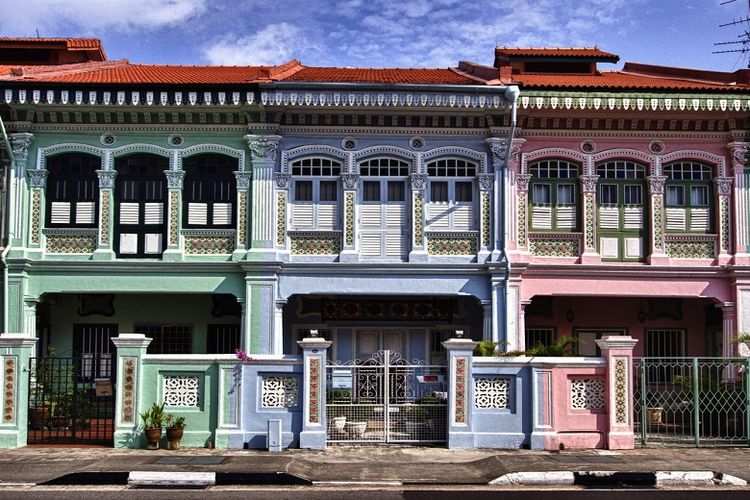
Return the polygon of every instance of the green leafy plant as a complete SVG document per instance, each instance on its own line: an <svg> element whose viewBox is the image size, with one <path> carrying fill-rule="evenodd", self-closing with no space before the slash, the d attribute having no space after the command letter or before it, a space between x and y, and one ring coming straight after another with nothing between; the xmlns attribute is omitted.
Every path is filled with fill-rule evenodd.
<svg viewBox="0 0 750 500"><path fill-rule="evenodd" d="M138 413L143 421L145 429L153 429L157 428L161 429L166 419L164 412L164 404L159 405L154 402L150 408L144 412Z"/></svg>
<svg viewBox="0 0 750 500"><path fill-rule="evenodd" d="M538 343L526 350L526 354L530 356L554 356L552 357L568 356L572 355L573 349L571 348L578 343L578 339L574 337L563 336L557 338L555 341L548 345Z"/></svg>
<svg viewBox="0 0 750 500"><path fill-rule="evenodd" d="M499 355L499 347L502 343L489 340L483 340L474 348L473 352L474 356L487 357L495 356Z"/></svg>
<svg viewBox="0 0 750 500"><path fill-rule="evenodd" d="M173 414L169 413L171 414L167 414L165 418L166 426L169 429L180 428L184 428L186 425L186 420L184 416L177 417Z"/></svg>

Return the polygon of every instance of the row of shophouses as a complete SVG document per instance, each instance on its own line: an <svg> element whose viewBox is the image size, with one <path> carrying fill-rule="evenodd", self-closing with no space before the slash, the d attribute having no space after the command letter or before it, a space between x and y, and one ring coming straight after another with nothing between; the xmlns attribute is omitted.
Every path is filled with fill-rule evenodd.
<svg viewBox="0 0 750 500"><path fill-rule="evenodd" d="M4 374L0 444L19 447L32 442L103 442L120 446L140 446L138 413L156 402L188 418L187 444L225 447L322 446L335 441L446 442L451 446L633 446L633 430L646 425L633 407L670 409L638 385L638 358L736 357L739 333L750 332L750 288L748 128L750 69L727 73L626 63L621 71L606 71L619 57L598 49L495 49L493 66L467 62L445 69L310 68L296 61L273 67L154 66L107 59L97 39L0 39L0 115L4 124L2 347ZM94 405L98 414L53 425L50 414L32 423L37 398L53 397L40 369L53 360L72 364L61 373L76 395L85 387L87 403L77 405L79 417ZM472 341L492 340L509 352L568 336L577 338L575 358L471 357ZM649 383L668 385L682 372L669 367L649 372ZM675 422L649 412L654 433ZM743 380L742 371L724 367L721 380ZM692 416L688 433L699 434L700 417ZM746 407L738 434L747 435Z"/></svg>

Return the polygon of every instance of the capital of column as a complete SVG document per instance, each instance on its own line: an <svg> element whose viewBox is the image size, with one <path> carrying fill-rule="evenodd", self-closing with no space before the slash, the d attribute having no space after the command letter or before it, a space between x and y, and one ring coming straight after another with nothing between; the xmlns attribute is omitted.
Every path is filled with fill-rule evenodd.
<svg viewBox="0 0 750 500"><path fill-rule="evenodd" d="M34 139L34 135L30 133L11 133L9 137L11 144L12 151L14 159L18 162L25 163L28 158L28 151L30 146Z"/></svg>
<svg viewBox="0 0 750 500"><path fill-rule="evenodd" d="M491 191L494 186L494 175L490 174L478 174L477 177L479 185L481 191Z"/></svg>
<svg viewBox="0 0 750 500"><path fill-rule="evenodd" d="M730 142L727 146L731 154L732 158L733 168L743 168L747 163L750 156L750 143L742 142Z"/></svg>
<svg viewBox="0 0 750 500"><path fill-rule="evenodd" d="M648 176L647 180L649 184L649 193L655 195L660 195L664 193L664 188L667 177L665 176Z"/></svg>
<svg viewBox="0 0 750 500"><path fill-rule="evenodd" d="M734 179L733 177L717 177L713 179L715 186L715 193L719 196L731 196L732 192L732 187Z"/></svg>
<svg viewBox="0 0 750 500"><path fill-rule="evenodd" d="M326 340L322 338L316 337L305 337L297 343L299 347L304 350L313 350L328 349L332 345L332 341Z"/></svg>
<svg viewBox="0 0 750 500"><path fill-rule="evenodd" d="M428 180L428 176L425 174L410 174L411 186L412 190L416 190L420 191L425 189L427 185Z"/></svg>
<svg viewBox="0 0 750 500"><path fill-rule="evenodd" d="M179 170L165 170L164 173L167 179L167 185L168 189L183 189L183 182L185 174L185 171Z"/></svg>
<svg viewBox="0 0 750 500"><path fill-rule="evenodd" d="M519 174L516 178L516 185L518 190L523 192L527 192L529 188L529 183L532 177L532 174Z"/></svg>
<svg viewBox="0 0 750 500"><path fill-rule="evenodd" d="M99 187L102 189L108 188L110 189L114 188L114 184L117 174L117 170L95 170L99 180Z"/></svg>
<svg viewBox="0 0 750 500"><path fill-rule="evenodd" d="M46 184L46 180L49 174L48 170L44 169L32 169L26 171L28 181L31 188L45 188Z"/></svg>
<svg viewBox="0 0 750 500"><path fill-rule="evenodd" d="M249 134L244 136L248 144L251 155L251 160L254 162L275 162L277 154L278 144L282 138L280 135L255 135Z"/></svg>
<svg viewBox="0 0 750 500"><path fill-rule="evenodd" d="M278 189L282 190L286 190L290 187L292 175L288 173L281 172L274 174L274 181Z"/></svg>
<svg viewBox="0 0 750 500"><path fill-rule="evenodd" d="M348 190L353 190L357 189L358 183L361 175L352 173L342 173L341 176L343 187Z"/></svg>
<svg viewBox="0 0 750 500"><path fill-rule="evenodd" d="M492 163L496 171L505 167L506 165L506 158L508 150L508 143L506 139L497 137L490 137L485 139L486 144L487 143L490 150Z"/></svg>
<svg viewBox="0 0 750 500"><path fill-rule="evenodd" d="M598 346L601 350L613 349L624 350L632 350L639 340L626 336L609 335L595 341Z"/></svg>
<svg viewBox="0 0 750 500"><path fill-rule="evenodd" d="M252 178L252 171L234 171L236 179L238 189L249 189Z"/></svg>
<svg viewBox="0 0 750 500"><path fill-rule="evenodd" d="M599 176L597 175L581 175L579 177L581 184L583 194L584 193L595 193L598 180Z"/></svg>

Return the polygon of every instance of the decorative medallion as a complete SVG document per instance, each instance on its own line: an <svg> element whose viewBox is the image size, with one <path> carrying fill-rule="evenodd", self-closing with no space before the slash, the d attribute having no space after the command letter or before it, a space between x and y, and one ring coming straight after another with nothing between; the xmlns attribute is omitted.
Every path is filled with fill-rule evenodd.
<svg viewBox="0 0 750 500"><path fill-rule="evenodd" d="M3 381L3 423L13 423L15 419L16 389L17 383L16 362L15 358L8 357L4 359L3 370L4 374Z"/></svg>
<svg viewBox="0 0 750 500"><path fill-rule="evenodd" d="M424 139L425 138L423 138L419 136L415 136L411 138L409 142L409 146L414 150L420 150L424 148L426 143Z"/></svg>
<svg viewBox="0 0 750 500"><path fill-rule="evenodd" d="M593 141L589 140L585 140L580 143L580 149L583 153L590 154L595 152L597 148L596 143Z"/></svg>
<svg viewBox="0 0 750 500"><path fill-rule="evenodd" d="M578 410L601 410L605 408L605 382L603 378L575 378L571 380L570 389L570 393L571 409Z"/></svg>
<svg viewBox="0 0 750 500"><path fill-rule="evenodd" d="M615 423L627 425L629 424L628 413L628 388L627 375L626 358L618 357L615 360Z"/></svg>
<svg viewBox="0 0 750 500"><path fill-rule="evenodd" d="M166 375L163 379L163 402L165 406L195 408L199 406L200 376L176 375Z"/></svg>
<svg viewBox="0 0 750 500"><path fill-rule="evenodd" d="M344 230L345 240L344 244L346 247L350 247L354 246L354 201L355 193L350 191L344 193L344 208L345 212L344 217Z"/></svg>
<svg viewBox="0 0 750 500"><path fill-rule="evenodd" d="M478 376L474 378L474 407L478 409L506 409L510 408L510 378L505 377L487 376Z"/></svg>
<svg viewBox="0 0 750 500"><path fill-rule="evenodd" d="M247 226L247 191L238 191L238 208L239 212L238 223L238 232L237 239L239 247L243 249L246 248Z"/></svg>
<svg viewBox="0 0 750 500"><path fill-rule="evenodd" d="M299 402L299 380L297 376L262 376L261 393L261 408L275 408L277 409L290 408L297 406Z"/></svg>
<svg viewBox="0 0 750 500"><path fill-rule="evenodd" d="M309 387L309 393L308 410L310 423L320 423L322 419L321 410L321 394L322 386L321 382L322 366L322 358L319 356L309 356L309 371L308 375Z"/></svg>
<svg viewBox="0 0 750 500"><path fill-rule="evenodd" d="M31 193L32 199L31 216L30 243L33 245L38 245L40 241L40 234L41 202L41 189L37 188L33 188Z"/></svg>
<svg viewBox="0 0 750 500"><path fill-rule="evenodd" d="M170 211L169 215L170 219L169 236L169 244L175 246L179 245L179 198L180 193L177 191L170 191Z"/></svg>
<svg viewBox="0 0 750 500"><path fill-rule="evenodd" d="M663 142L658 140L654 140L648 143L648 150L652 153L656 154L660 154L664 152L665 150L665 146Z"/></svg>
<svg viewBox="0 0 750 500"><path fill-rule="evenodd" d="M46 239L46 253L53 253L84 254L93 253L96 249L96 235L48 235Z"/></svg>
<svg viewBox="0 0 750 500"><path fill-rule="evenodd" d="M182 135L178 134L174 133L176 134L170 134L167 139L167 143L172 146L177 147L182 146L184 143L184 138Z"/></svg>
<svg viewBox="0 0 750 500"><path fill-rule="evenodd" d="M489 247L491 243L490 236L490 197L489 192L482 192L481 197L481 229L482 247Z"/></svg>
<svg viewBox="0 0 750 500"><path fill-rule="evenodd" d="M101 221L100 244L103 246L109 246L110 226L110 196L111 192L108 190L101 190Z"/></svg>
<svg viewBox="0 0 750 500"><path fill-rule="evenodd" d="M527 191L519 191L517 194L517 221L518 245L522 247L526 247L527 243Z"/></svg>
<svg viewBox="0 0 750 500"><path fill-rule="evenodd" d="M110 133L105 133L100 136L100 143L105 146L111 146L115 144L116 142L116 137L114 134Z"/></svg>
<svg viewBox="0 0 750 500"><path fill-rule="evenodd" d="M291 236L291 253L299 255L334 255L340 253L341 249L341 238L338 236Z"/></svg>
<svg viewBox="0 0 750 500"><path fill-rule="evenodd" d="M466 378L467 374L467 357L456 357L455 362L455 367L456 371L455 376L455 394L454 398L455 410L455 414L454 423L459 424L463 424L467 422L467 406L466 402L467 398Z"/></svg>
<svg viewBox="0 0 750 500"><path fill-rule="evenodd" d="M137 358L133 357L125 357L123 360L123 381L122 386L123 390L122 401L122 410L121 417L122 423L133 423L135 418L136 384L136 365Z"/></svg>
<svg viewBox="0 0 750 500"><path fill-rule="evenodd" d="M346 138L342 139L341 144L342 148L346 150L352 150L356 149L358 145L358 141L353 137L344 137Z"/></svg>
<svg viewBox="0 0 750 500"><path fill-rule="evenodd" d="M276 244L280 246L284 246L286 242L286 210L287 204L285 191L277 191L277 211Z"/></svg>
<svg viewBox="0 0 750 500"><path fill-rule="evenodd" d="M424 220L424 200L422 192L415 192L413 199L413 214L414 228L413 230L414 246L422 248L423 244Z"/></svg>
<svg viewBox="0 0 750 500"><path fill-rule="evenodd" d="M186 254L203 255L222 255L231 254L234 249L234 242L235 238L232 236L192 236L184 236Z"/></svg>

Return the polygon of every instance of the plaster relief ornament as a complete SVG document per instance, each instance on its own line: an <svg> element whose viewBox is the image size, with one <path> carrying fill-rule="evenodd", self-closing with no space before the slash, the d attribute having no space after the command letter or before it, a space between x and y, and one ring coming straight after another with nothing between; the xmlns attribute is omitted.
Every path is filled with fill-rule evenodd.
<svg viewBox="0 0 750 500"><path fill-rule="evenodd" d="M10 134L10 138L13 156L16 160L24 162L28 159L28 150L34 138L33 134L27 133L18 133L16 134Z"/></svg>
<svg viewBox="0 0 750 500"><path fill-rule="evenodd" d="M345 190L346 189L352 190L357 188L359 180L359 174L345 173L341 174L342 182Z"/></svg>
<svg viewBox="0 0 750 500"><path fill-rule="evenodd" d="M45 169L35 169L31 170L27 170L27 176L30 187L35 188L44 188L46 184L46 180L49 172Z"/></svg>
<svg viewBox="0 0 750 500"><path fill-rule="evenodd" d="M599 177L598 175L583 175L579 177L581 178L582 186L583 191L588 193L592 193L596 191L597 181Z"/></svg>
<svg viewBox="0 0 750 500"><path fill-rule="evenodd" d="M288 173L276 173L274 176L275 183L277 188L285 190L289 187L292 175Z"/></svg>
<svg viewBox="0 0 750 500"><path fill-rule="evenodd" d="M504 140L492 141L490 148L492 154L493 164L501 163L505 161L505 156L508 149L507 143Z"/></svg>
<svg viewBox="0 0 750 500"><path fill-rule="evenodd" d="M117 170L96 170L97 175L99 179L99 188L114 188L114 182L117 174Z"/></svg>
<svg viewBox="0 0 750 500"><path fill-rule="evenodd" d="M477 176L480 186L481 190L487 191L492 189L494 185L494 176L490 174L491 175L479 175Z"/></svg>
<svg viewBox="0 0 750 500"><path fill-rule="evenodd" d="M424 190L426 187L428 179L428 176L423 174L413 174L410 176L412 189L417 190Z"/></svg>
<svg viewBox="0 0 750 500"><path fill-rule="evenodd" d="M735 146L731 148L732 150L733 159L736 165L744 166L747 161L750 154L750 145L745 143L746 144L733 145Z"/></svg>
<svg viewBox="0 0 750 500"><path fill-rule="evenodd" d="M260 160L275 161L276 159L278 144L281 138L280 136L263 136L247 135L246 137L253 161Z"/></svg>
<svg viewBox="0 0 750 500"><path fill-rule="evenodd" d="M181 170L165 170L164 173L167 179L167 184L169 189L182 189L185 172Z"/></svg>
<svg viewBox="0 0 750 500"><path fill-rule="evenodd" d="M649 183L650 193L653 194L664 194L664 187L667 177L665 176L648 176L647 179Z"/></svg>
<svg viewBox="0 0 750 500"><path fill-rule="evenodd" d="M532 177L532 174L521 174L516 177L516 184L519 191L528 191L529 183Z"/></svg>
<svg viewBox="0 0 750 500"><path fill-rule="evenodd" d="M716 194L722 196L730 196L732 193L733 177L716 177L714 181L716 188Z"/></svg>
<svg viewBox="0 0 750 500"><path fill-rule="evenodd" d="M252 177L252 172L248 171L235 171L234 173L236 177L237 187L239 189L249 189Z"/></svg>

